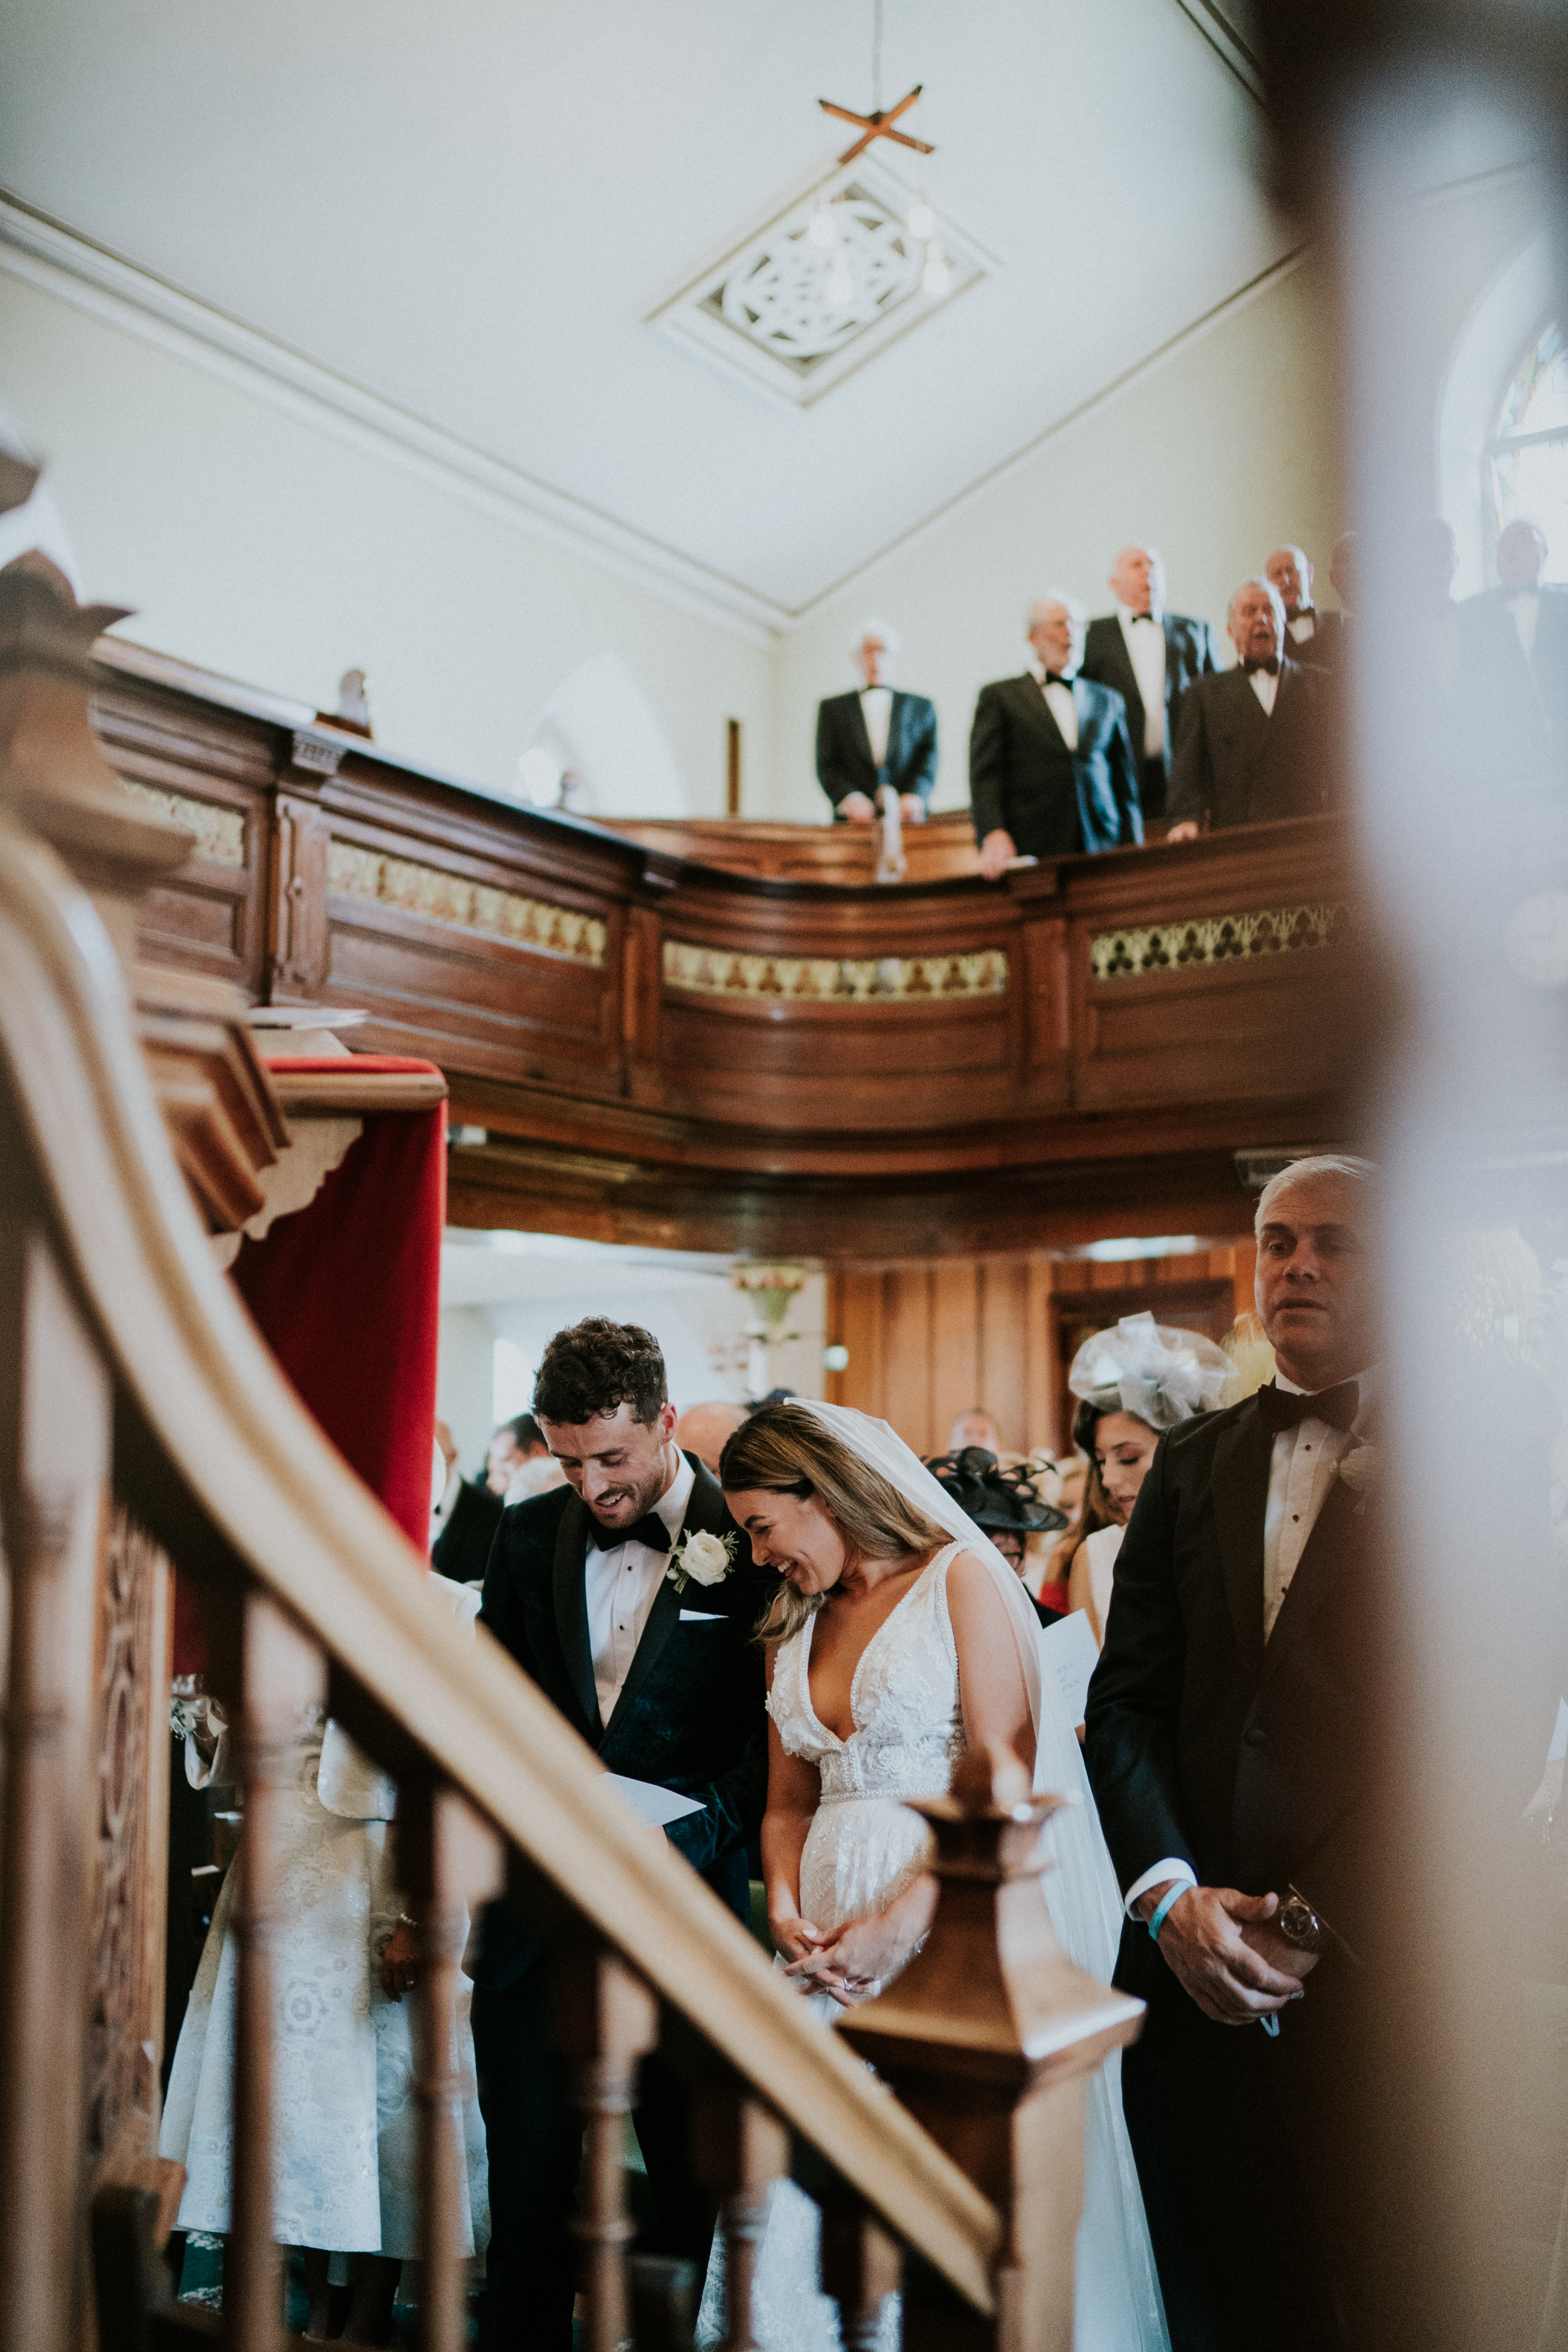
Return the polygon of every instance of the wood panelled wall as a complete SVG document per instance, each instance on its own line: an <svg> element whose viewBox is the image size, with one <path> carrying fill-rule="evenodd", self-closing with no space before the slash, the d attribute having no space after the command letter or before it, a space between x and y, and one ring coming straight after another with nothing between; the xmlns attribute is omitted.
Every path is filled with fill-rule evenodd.
<svg viewBox="0 0 1568 2352"><path fill-rule="evenodd" d="M834 1270L828 1281L827 1337L848 1349L847 1369L826 1379L828 1398L884 1418L922 1456L944 1450L953 1421L968 1407L983 1406L994 1414L1005 1449L1021 1453L1044 1444L1061 1451L1070 1444L1071 1399L1066 1390L1066 1369L1085 1327L1099 1328L1147 1307L1160 1319L1221 1337L1239 1312L1251 1310L1256 1249L1248 1235L1196 1252L1105 1263L1046 1254L956 1258Z"/></svg>

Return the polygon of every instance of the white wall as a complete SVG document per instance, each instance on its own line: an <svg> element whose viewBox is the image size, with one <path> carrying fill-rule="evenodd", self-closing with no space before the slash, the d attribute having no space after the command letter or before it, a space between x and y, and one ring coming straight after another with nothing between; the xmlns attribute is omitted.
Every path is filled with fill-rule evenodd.
<svg viewBox="0 0 1568 2352"><path fill-rule="evenodd" d="M770 662L768 648L689 614L602 566L490 517L402 468L0 270L0 395L47 471L79 564L84 596L136 607L121 632L148 646L285 696L332 709L339 675L352 666L370 672L376 735L391 751L503 790L547 700L572 667L607 647L623 656L652 703L684 775L694 814L723 811L727 717L742 719L749 755L768 741Z"/></svg>
<svg viewBox="0 0 1568 2352"><path fill-rule="evenodd" d="M1105 578L1116 549L1135 538L1152 541L1164 553L1171 608L1223 625L1230 593L1282 540L1301 543L1320 567L1321 590L1331 604L1325 570L1331 541L1344 527L1329 465L1321 288L1310 266L1298 269L1053 440L1032 458L847 591L784 639L778 656L772 809L779 816L816 818L823 805L812 766L816 700L853 684L846 649L859 617L872 612L891 620L902 635L900 683L937 701L942 754L936 805L959 806L967 801L966 747L975 696L984 681L1019 673L1026 656L1022 625L1026 602L1053 585L1079 594L1094 614L1109 608Z"/></svg>

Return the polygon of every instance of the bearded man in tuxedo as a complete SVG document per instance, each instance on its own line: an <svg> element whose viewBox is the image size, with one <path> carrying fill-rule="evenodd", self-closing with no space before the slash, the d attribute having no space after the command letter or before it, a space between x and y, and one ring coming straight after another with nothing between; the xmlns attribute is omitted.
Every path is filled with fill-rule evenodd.
<svg viewBox="0 0 1568 2352"><path fill-rule="evenodd" d="M641 1328L594 1318L552 1339L535 1382L534 1413L568 1483L506 1510L491 1549L480 1619L613 1772L694 1799L698 1809L650 1834L668 1840L743 1922L749 1918L748 1846L759 1831L767 1790L763 1659L752 1636L775 1586L753 1563L710 1471L673 1443L676 1422L658 1340ZM492 2231L488 2266L493 2352L568 2352L574 2290L572 2219L583 2133L549 2030L550 1952L505 1902L488 1908L475 1963L472 2024L489 2158ZM641 2065L635 2120L658 2221L648 2250L706 2263L716 2207L690 2174L688 2091L656 2052ZM679 1591L670 1575L670 1551L700 1534L729 1543L729 1566Z"/></svg>
<svg viewBox="0 0 1568 2352"><path fill-rule="evenodd" d="M999 880L1015 856L1057 857L1142 842L1136 767L1121 695L1079 677L1086 624L1082 606L1058 591L1031 604L1026 619L1031 662L1024 676L983 686L977 700L970 744L971 802L982 874L989 881Z"/></svg>
<svg viewBox="0 0 1568 2352"><path fill-rule="evenodd" d="M1242 583L1231 599L1227 627L1238 657L1234 669L1200 678L1185 698L1168 799L1170 843L1196 837L1205 822L1212 830L1324 812L1340 797L1333 744L1332 682L1322 671L1294 660L1286 653L1286 613L1279 590L1260 576Z"/></svg>
<svg viewBox="0 0 1568 2352"><path fill-rule="evenodd" d="M1123 2057L1124 2098L1175 2352L1240 2352L1263 2336L1323 2351L1342 2343L1333 2267L1342 2252L1342 2216L1325 2213L1325 2151L1335 2147L1344 2016L1367 1943L1373 1738L1379 1696L1373 1551L1347 1465L1364 1447L1376 1392L1368 1249L1373 1170L1364 1160L1321 1157L1297 1160L1266 1186L1258 1208L1257 1307L1276 1355L1276 1381L1240 1404L1184 1422L1160 1443L1118 1557L1103 1653L1088 1696L1085 1756L1129 1916L1116 1980L1149 2002L1144 2035Z"/></svg>

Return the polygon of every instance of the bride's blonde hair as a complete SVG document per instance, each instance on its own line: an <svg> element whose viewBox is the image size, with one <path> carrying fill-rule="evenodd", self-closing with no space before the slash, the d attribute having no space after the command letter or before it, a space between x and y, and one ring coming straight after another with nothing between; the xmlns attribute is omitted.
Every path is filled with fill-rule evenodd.
<svg viewBox="0 0 1568 2352"><path fill-rule="evenodd" d="M934 1550L949 1540L946 1531L876 1471L819 1418L795 1402L762 1406L726 1443L721 1459L721 1483L727 1491L759 1490L790 1493L804 1500L815 1491L837 1523L848 1545L865 1556L877 1559ZM769 1645L791 1637L828 1601L828 1592L807 1595L784 1581L758 1628L758 1638Z"/></svg>

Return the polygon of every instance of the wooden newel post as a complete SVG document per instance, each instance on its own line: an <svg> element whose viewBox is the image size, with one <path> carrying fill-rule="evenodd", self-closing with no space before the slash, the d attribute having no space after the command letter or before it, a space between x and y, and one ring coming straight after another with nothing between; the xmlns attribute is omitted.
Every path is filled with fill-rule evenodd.
<svg viewBox="0 0 1568 2352"><path fill-rule="evenodd" d="M1136 2037L1143 2004L1098 1983L1066 1958L1053 1930L1040 1880L1051 1863L1042 1826L1064 1800L1027 1795L1014 1760L973 1754L961 1763L951 1795L916 1805L935 1832L939 1906L923 1948L882 1995L846 2016L838 2029L876 2067L934 2138L997 2206L1005 2225L995 2279L996 2315L990 2323L942 2301L927 2306L919 2274L906 2273L905 2352L947 2352L994 2343L1002 2352L1070 2352L1073 2336L1074 2242L1083 2199L1084 2084L1111 2051Z"/></svg>

